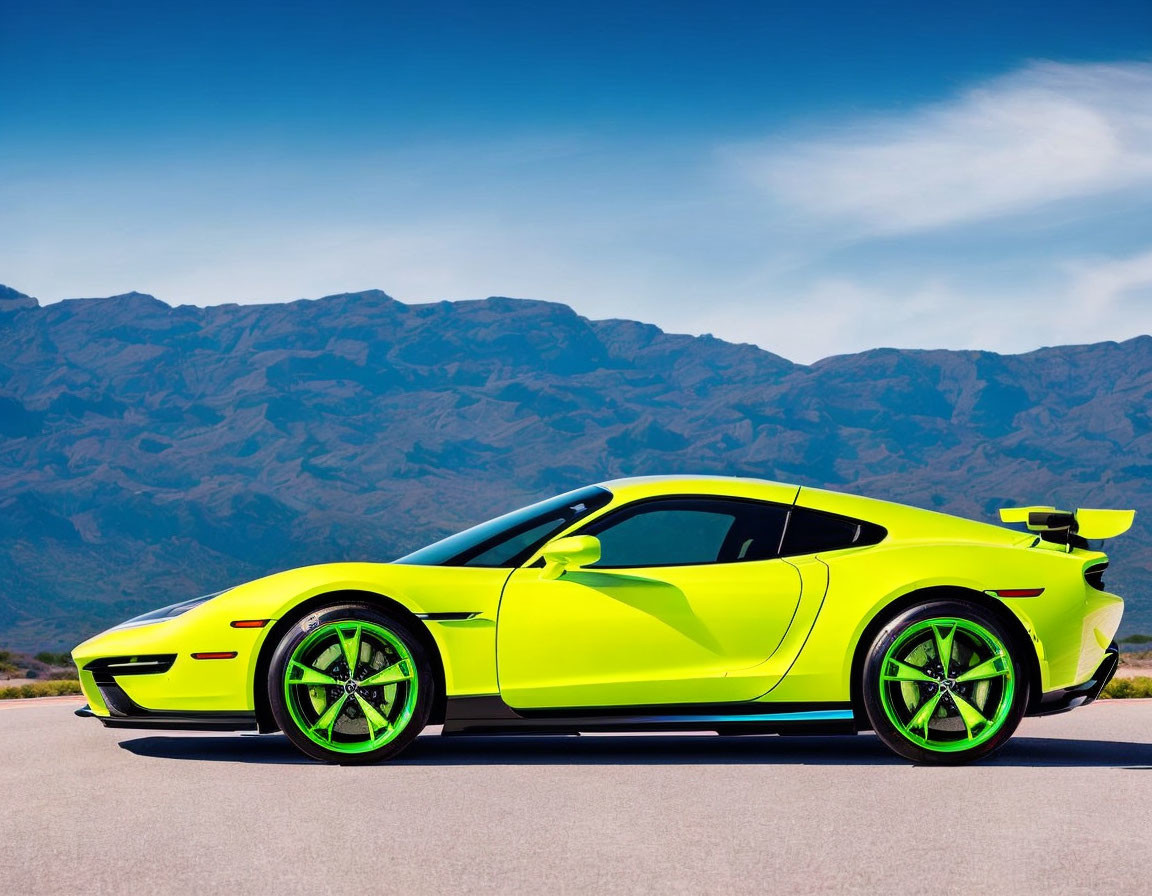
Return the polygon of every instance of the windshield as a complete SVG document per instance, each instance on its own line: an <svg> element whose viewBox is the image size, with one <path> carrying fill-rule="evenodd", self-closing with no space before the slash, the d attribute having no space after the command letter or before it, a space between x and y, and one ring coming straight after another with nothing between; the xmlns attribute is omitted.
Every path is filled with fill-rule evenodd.
<svg viewBox="0 0 1152 896"><path fill-rule="evenodd" d="M611 499L611 493L599 486L587 486L522 508L457 533L400 558L393 562L411 565L446 566L508 567L521 565L540 547L573 522L606 505Z"/></svg>

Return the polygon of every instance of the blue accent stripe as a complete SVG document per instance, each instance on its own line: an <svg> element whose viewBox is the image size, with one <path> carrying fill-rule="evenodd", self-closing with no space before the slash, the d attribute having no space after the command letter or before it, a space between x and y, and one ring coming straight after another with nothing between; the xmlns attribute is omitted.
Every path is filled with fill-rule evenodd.
<svg viewBox="0 0 1152 896"><path fill-rule="evenodd" d="M644 717L649 721L697 723L708 722L764 722L787 721L851 721L854 716L852 710L828 710L824 711L810 711L752 714L730 715L693 715Z"/></svg>

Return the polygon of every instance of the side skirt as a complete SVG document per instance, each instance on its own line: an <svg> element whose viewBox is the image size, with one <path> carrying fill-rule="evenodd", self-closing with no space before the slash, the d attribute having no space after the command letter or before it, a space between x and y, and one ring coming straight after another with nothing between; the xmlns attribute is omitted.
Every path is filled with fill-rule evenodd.
<svg viewBox="0 0 1152 896"><path fill-rule="evenodd" d="M492 734L573 734L583 732L640 731L714 731L721 734L855 734L857 729L850 703L767 704L763 703L663 705L535 710L516 710L509 706L497 695L448 697L443 730L444 735L487 733Z"/></svg>

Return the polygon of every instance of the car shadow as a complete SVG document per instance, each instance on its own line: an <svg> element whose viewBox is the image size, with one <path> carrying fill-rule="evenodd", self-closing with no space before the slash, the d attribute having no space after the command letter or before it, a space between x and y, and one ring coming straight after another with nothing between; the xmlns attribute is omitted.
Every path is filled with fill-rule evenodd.
<svg viewBox="0 0 1152 896"><path fill-rule="evenodd" d="M688 736L450 736L422 735L397 759L379 769L395 765L440 766L465 765L805 765L878 766L910 764L888 751L872 734L854 737ZM1152 744L1080 739L1024 737L1014 739L992 759L978 763L982 767L1078 767L1152 769ZM299 753L283 735L252 736L145 736L122 741L119 747L138 756L163 759L266 764L313 764Z"/></svg>

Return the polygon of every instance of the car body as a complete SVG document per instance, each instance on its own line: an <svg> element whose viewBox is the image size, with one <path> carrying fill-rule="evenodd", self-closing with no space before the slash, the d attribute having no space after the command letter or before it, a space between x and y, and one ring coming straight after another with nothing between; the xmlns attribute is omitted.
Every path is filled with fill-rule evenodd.
<svg viewBox="0 0 1152 896"><path fill-rule="evenodd" d="M586 487L492 520L390 563L336 563L288 570L130 621L86 641L72 652L89 705L81 712L114 727L281 730L318 759L381 759L396 754L428 723L451 733L657 729L757 733L853 732L874 729L899 753L924 762L977 759L1003 744L1022 715L1064 710L1095 698L1114 670L1122 600L1102 589L1106 554L1088 549L1072 514L1032 508L1033 533L859 496L756 479L670 476L623 479ZM1110 517L1108 534L1127 527Z"/></svg>

